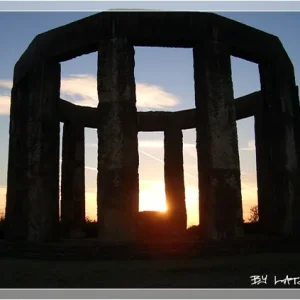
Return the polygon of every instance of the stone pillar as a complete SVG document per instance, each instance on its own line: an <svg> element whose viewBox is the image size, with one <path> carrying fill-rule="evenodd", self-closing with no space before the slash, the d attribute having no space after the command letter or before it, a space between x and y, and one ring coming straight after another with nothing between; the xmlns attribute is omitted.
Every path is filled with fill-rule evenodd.
<svg viewBox="0 0 300 300"><path fill-rule="evenodd" d="M279 65L279 60L273 63L263 63L259 65L260 76L261 80L261 91L262 99L255 117L255 128L256 144L257 166L258 200L259 216L261 227L264 233L269 234L277 234L288 235L292 233L293 229L293 209L296 201L297 181L298 164L297 159L297 151L294 132L295 124L294 120L295 108L299 104L295 98L295 84L293 76L283 65Z"/></svg>
<svg viewBox="0 0 300 300"><path fill-rule="evenodd" d="M85 157L84 134L84 126L71 123L65 123L63 129L62 170L61 177L62 175L61 184L61 220L65 236L72 237L83 237L84 233L85 215Z"/></svg>
<svg viewBox="0 0 300 300"><path fill-rule="evenodd" d="M174 129L170 128L164 131L164 166L165 188L168 213L171 223L171 230L175 233L182 233L186 230L187 222L187 218L185 198L184 176L183 161L183 154L182 133L181 129Z"/></svg>
<svg viewBox="0 0 300 300"><path fill-rule="evenodd" d="M219 238L236 237L242 235L242 222L243 224L241 194L240 171L237 136L236 120L231 72L230 54L226 46L218 42L205 41L207 42L198 45L193 49L194 61L195 95L196 111L196 126L198 166L199 188L200 227L203 235L209 238Z"/></svg>
<svg viewBox="0 0 300 300"><path fill-rule="evenodd" d="M54 239L58 237L59 206L59 136L58 101L60 93L60 65L55 62L48 62L43 64L34 66L20 82L15 82L12 91L10 123L9 153L7 189L6 224L6 238L16 240L26 240L38 242Z"/></svg>
<svg viewBox="0 0 300 300"><path fill-rule="evenodd" d="M98 171L97 186L98 190L97 197L98 211L99 233L101 239L108 242L131 242L136 240L136 230L139 204L138 159L137 118L135 86L134 71L134 48L126 39L120 38L116 38L111 40L101 42L99 46L98 63L98 89L99 103L98 107L99 113L98 142Z"/></svg>
<svg viewBox="0 0 300 300"><path fill-rule="evenodd" d="M299 99L299 95L298 86L295 86L294 91L294 119L295 141L296 145L297 161L297 183L299 183L300 183L300 114ZM293 229L293 234L299 236L300 234L300 185L298 184L297 184L296 195L295 200L296 198L293 209L293 216L294 220Z"/></svg>

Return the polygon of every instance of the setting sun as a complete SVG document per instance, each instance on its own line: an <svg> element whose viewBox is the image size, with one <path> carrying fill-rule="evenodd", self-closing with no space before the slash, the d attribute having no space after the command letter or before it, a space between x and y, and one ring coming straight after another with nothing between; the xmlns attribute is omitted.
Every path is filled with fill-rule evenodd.
<svg viewBox="0 0 300 300"><path fill-rule="evenodd" d="M139 211L159 211L166 212L167 210L165 191L165 188L163 183L159 182L149 182L143 181L140 183L144 186L143 187L140 191L139 196Z"/></svg>
<svg viewBox="0 0 300 300"><path fill-rule="evenodd" d="M166 200L164 186L164 182L141 180L140 184L139 199L139 211L157 211L166 212L167 210ZM188 227L199 224L199 215L198 190L197 186L188 185L186 188L186 204L188 219ZM257 203L256 197L257 189L255 184L251 184L253 185L242 183L242 194L244 215L244 219L247 220L249 216L249 211L251 206ZM97 212L96 191L92 190L86 193L86 216L90 219L97 220Z"/></svg>

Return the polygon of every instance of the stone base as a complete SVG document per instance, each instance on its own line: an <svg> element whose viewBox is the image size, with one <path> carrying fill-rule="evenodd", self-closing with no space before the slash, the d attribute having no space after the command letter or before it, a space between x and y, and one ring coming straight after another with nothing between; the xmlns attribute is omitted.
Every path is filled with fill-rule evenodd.
<svg viewBox="0 0 300 300"><path fill-rule="evenodd" d="M130 213L113 209L106 208L102 215L102 219L99 220L99 239L103 242L110 244L125 244L129 243L136 242L136 227L137 215L133 213Z"/></svg>
<svg viewBox="0 0 300 300"><path fill-rule="evenodd" d="M71 230L70 235L69 234L70 238L75 239L81 239L85 238L85 234L83 230Z"/></svg>

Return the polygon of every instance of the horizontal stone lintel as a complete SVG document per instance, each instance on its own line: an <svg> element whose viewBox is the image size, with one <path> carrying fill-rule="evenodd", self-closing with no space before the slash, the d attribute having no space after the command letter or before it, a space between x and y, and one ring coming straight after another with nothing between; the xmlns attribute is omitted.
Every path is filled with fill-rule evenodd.
<svg viewBox="0 0 300 300"><path fill-rule="evenodd" d="M176 111L172 112L160 111L156 111L138 112L137 118L138 122L138 131L150 132L151 131L164 131L167 127L172 126L182 129L191 129L196 127L196 122L195 117L196 113L196 109L190 109L188 110ZM60 122L66 122L70 121L82 124L84 127L93 128L97 128L101 117L101 114L97 108L80 106L71 103L60 98L59 111ZM239 120L253 116L255 114L257 103L260 99L260 92L255 92L235 99L236 119Z"/></svg>
<svg viewBox="0 0 300 300"><path fill-rule="evenodd" d="M293 66L279 39L275 36L238 22L213 13L197 12L129 11L105 11L40 34L35 37L15 65L14 76L14 84L18 83L36 65L44 61L66 61L82 55L97 51L99 40L105 40L117 37L125 37L135 46L158 47L169 47L192 48L200 42L215 39L229 46L230 54L256 63L267 61L281 61L289 71L285 73L293 73Z"/></svg>

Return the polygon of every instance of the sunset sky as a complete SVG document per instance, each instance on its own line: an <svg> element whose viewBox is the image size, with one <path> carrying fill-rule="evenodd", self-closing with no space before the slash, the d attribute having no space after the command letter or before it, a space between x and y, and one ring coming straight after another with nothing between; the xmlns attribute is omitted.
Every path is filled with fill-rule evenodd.
<svg viewBox="0 0 300 300"><path fill-rule="evenodd" d="M135 73L138 111L157 110L173 111L194 108L194 90L192 49L186 49L135 47ZM10 93L14 65L31 41L37 34L88 16L96 13L60 12L1 12L0 17L0 58L1 62L0 77L0 214L4 212L6 191L8 147ZM154 133L139 133L140 210L165 210L165 202L163 164L164 155L163 146L163 132ZM300 58L299 54L300 36L296 33L296 29L300 28L300 13L262 12L229 12L223 13L217 12L217 14L230 18L278 36L283 44L295 67L297 85L300 78ZM96 82L97 64L97 53L92 53L62 63L61 97L76 104L96 107L98 102ZM238 127L239 149L241 169L244 220L248 219L250 206L257 204L256 167L253 117L237 122ZM197 161L195 144L196 134L194 130L183 130L184 148L184 163L186 200L188 216L188 226L195 225L199 223L198 214ZM92 219L96 218L97 134L95 129L85 129L85 140L86 158L86 215ZM257 65L243 60L232 57L232 74L235 98L261 89ZM155 8L155 2L150 6L136 4L136 8ZM126 8L126 2L121 6Z"/></svg>

